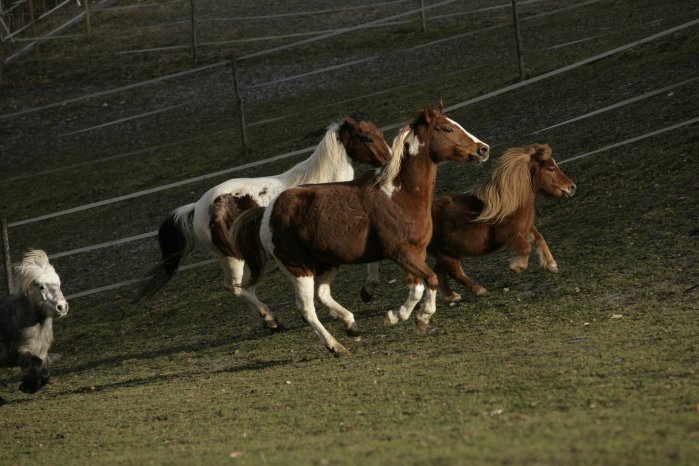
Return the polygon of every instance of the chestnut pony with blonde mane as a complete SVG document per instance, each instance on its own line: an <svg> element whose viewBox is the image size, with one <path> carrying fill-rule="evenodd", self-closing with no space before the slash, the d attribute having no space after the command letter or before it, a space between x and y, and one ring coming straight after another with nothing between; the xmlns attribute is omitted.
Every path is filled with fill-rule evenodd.
<svg viewBox="0 0 699 466"><path fill-rule="evenodd" d="M234 223L231 231L236 252L241 255L250 271L250 278L242 287L252 287L261 276L264 264L264 251L272 255L282 270L293 282L297 306L305 321L310 324L323 344L335 355L347 354L347 349L335 340L317 318L314 300L328 307L332 315L344 321L348 336L359 337L353 314L334 300L331 295L330 286L341 264L371 263L385 258L395 261L408 275L411 288L409 299L400 311L400 318L407 319L427 286L428 296L417 317L420 324L426 326L436 307L437 277L425 262L426 250L432 231L430 211L438 164L444 161L487 160L490 148L470 134L457 123L445 116L441 102L435 109L426 107L415 115L410 123L401 129L393 144L391 161L377 172L368 172L353 181L303 186L284 191L264 209L249 210Z"/></svg>
<svg viewBox="0 0 699 466"><path fill-rule="evenodd" d="M449 275L468 287L477 295L484 295L487 290L466 276L460 264L461 257L481 256L503 248L516 252L517 256L510 262L510 269L517 273L527 268L533 242L536 246L540 264L551 272L558 272L558 267L543 236L535 226L535 200L538 193L554 198L573 197L577 186L562 171L553 158L551 148L544 144L533 144L528 146L508 149L498 160L489 180L473 188L470 192L448 195L435 200L432 207L433 235L427 251L437 260L434 269L439 279L440 288L445 294L445 300L452 302L460 300L461 296L449 287Z"/></svg>

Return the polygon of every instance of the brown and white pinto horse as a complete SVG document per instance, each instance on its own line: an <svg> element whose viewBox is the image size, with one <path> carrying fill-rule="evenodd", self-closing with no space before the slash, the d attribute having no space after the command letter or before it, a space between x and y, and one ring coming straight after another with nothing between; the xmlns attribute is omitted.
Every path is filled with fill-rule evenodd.
<svg viewBox="0 0 699 466"><path fill-rule="evenodd" d="M345 118L343 122L331 125L312 155L280 175L268 177L230 179L210 189L195 203L183 206L170 213L160 225L158 237L163 259L147 272L135 301L149 298L162 288L174 275L182 259L191 252L197 242L209 249L219 261L224 271L224 286L243 299L262 317L265 326L273 330L278 329L278 323L266 305L257 299L253 288L244 289L238 286L243 281L244 267L243 259L232 250L232 239L229 230L234 220L244 211L254 207L265 206L283 190L303 184L351 180L354 176L352 160L375 166L384 166L391 156L391 150L381 130L363 114L355 114Z"/></svg>
<svg viewBox="0 0 699 466"><path fill-rule="evenodd" d="M558 272L558 266L552 255L544 238L535 225L535 200L538 193L554 198L570 197L575 194L576 186L570 178L565 175L553 158L551 148L545 144L533 144L526 147L511 148L500 157L488 181L477 186L469 192L444 196L435 200L432 207L433 235L427 251L437 260L434 268L446 301L453 302L460 300L461 296L449 287L449 276L467 286L477 295L484 295L487 290L466 276L460 264L460 258L481 256L503 248L515 251L517 255L510 263L510 269L517 273L527 268L533 242L536 246L541 266L554 273Z"/></svg>
<svg viewBox="0 0 699 466"><path fill-rule="evenodd" d="M250 270L250 278L243 286L252 286L259 280L264 264L264 250L274 257L283 272L290 277L295 288L296 304L305 321L309 323L325 346L337 356L348 351L323 327L316 314L314 298L327 307L332 315L344 321L349 336L359 336L353 314L335 301L331 295L330 286L341 264L371 263L386 258L395 261L412 278L411 295L405 307L420 300L425 283L429 290L428 298L417 318L426 325L435 309L435 298L438 284L436 275L425 262L426 250L432 231L430 211L438 163L451 160L456 161L472 159L482 162L488 158L489 147L467 132L458 123L444 116L441 102L436 109L425 107L400 131L393 144L391 161L378 172L368 172L353 181L298 187L283 192L264 209L252 210L240 217L232 229L235 249L245 260Z"/></svg>

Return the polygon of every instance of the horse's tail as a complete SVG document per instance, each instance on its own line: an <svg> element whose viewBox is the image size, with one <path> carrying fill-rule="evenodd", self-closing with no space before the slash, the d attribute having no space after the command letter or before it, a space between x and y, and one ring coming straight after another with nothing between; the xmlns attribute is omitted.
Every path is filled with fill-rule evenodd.
<svg viewBox="0 0 699 466"><path fill-rule="evenodd" d="M133 302L140 302L151 297L166 285L176 272L182 259L193 250L195 243L193 224L193 217L195 204L189 204L176 209L167 216L160 225L158 232L158 238L162 256L161 260L144 274L142 283Z"/></svg>
<svg viewBox="0 0 699 466"><path fill-rule="evenodd" d="M262 219L265 209L264 207L256 207L244 211L234 222L231 227L230 235L233 241L233 251L237 257L241 257L245 262L249 270L250 274L249 279L237 286L245 288L253 287L258 281L264 270L265 253L259 236Z"/></svg>

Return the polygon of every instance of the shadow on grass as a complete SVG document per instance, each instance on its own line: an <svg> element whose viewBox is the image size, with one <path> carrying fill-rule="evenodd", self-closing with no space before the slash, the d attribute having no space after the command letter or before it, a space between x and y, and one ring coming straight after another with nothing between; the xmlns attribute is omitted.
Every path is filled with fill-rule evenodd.
<svg viewBox="0 0 699 466"><path fill-rule="evenodd" d="M273 367L286 365L294 362L290 359L283 360L261 361L254 361L217 367L212 369L196 370L185 371L163 375L159 374L148 377L138 378L100 385L85 386L75 389L46 394L46 396L54 399L68 395L98 393L123 388L127 388L148 385L154 383L172 381L180 379L190 379L195 376L209 375L223 373L233 373L245 371L253 371L262 370ZM33 396L21 399L13 400L2 399L2 404L14 404L16 405L35 401Z"/></svg>

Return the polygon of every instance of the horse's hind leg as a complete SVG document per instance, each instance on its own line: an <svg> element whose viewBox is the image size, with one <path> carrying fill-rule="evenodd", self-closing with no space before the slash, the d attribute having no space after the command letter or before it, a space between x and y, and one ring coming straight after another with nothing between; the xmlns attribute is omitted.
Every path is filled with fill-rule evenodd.
<svg viewBox="0 0 699 466"><path fill-rule="evenodd" d="M221 261L224 271L224 286L228 289L232 291L234 295L246 301L249 305L263 320L264 326L273 331L279 330L281 328L276 318L267 305L260 301L256 296L254 286L247 288L240 286L247 278L248 272L244 261L231 257L222 257Z"/></svg>
<svg viewBox="0 0 699 466"><path fill-rule="evenodd" d="M333 317L341 319L345 323L347 335L356 339L360 337L354 317L352 313L334 300L331 294L331 284L338 272L338 268L333 268L328 271L315 276L315 294L320 303L327 307L330 313Z"/></svg>
<svg viewBox="0 0 699 466"><path fill-rule="evenodd" d="M470 289L475 294L478 296L482 296L487 294L487 290L479 284L466 275L464 272L459 259L451 257L439 257L438 263L444 272ZM451 294L448 294L449 286L446 279L442 280L442 275L437 270L437 266L434 266L439 278L440 286L445 290L445 299L449 302L455 302L461 299L459 294L452 291ZM448 299L454 296L459 299Z"/></svg>
<svg viewBox="0 0 699 466"><path fill-rule="evenodd" d="M311 325L320 340L335 356L339 356L349 353L347 349L337 341L325 328L319 320L316 313L314 303L314 280L313 276L303 276L299 277L291 276L296 294L296 304L304 320Z"/></svg>
<svg viewBox="0 0 699 466"><path fill-rule="evenodd" d="M531 233L533 235L536 246L540 264L541 266L554 273L558 273L559 270L556 262L551 253L545 240L543 236L536 227L532 227Z"/></svg>
<svg viewBox="0 0 699 466"><path fill-rule="evenodd" d="M367 276L364 284L360 292L361 298L363 302L368 303L373 299L373 295L376 288L378 286L379 280L378 262L375 262L367 264Z"/></svg>

